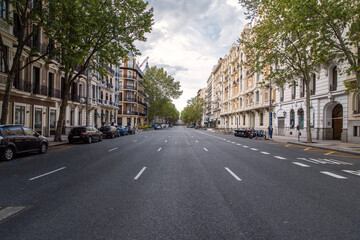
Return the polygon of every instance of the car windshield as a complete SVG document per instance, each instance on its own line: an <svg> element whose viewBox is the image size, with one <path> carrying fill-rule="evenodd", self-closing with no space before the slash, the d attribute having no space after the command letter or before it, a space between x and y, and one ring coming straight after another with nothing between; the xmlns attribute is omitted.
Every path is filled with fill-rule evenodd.
<svg viewBox="0 0 360 240"><path fill-rule="evenodd" d="M102 127L101 126L100 131L106 131L110 129L110 127Z"/></svg>

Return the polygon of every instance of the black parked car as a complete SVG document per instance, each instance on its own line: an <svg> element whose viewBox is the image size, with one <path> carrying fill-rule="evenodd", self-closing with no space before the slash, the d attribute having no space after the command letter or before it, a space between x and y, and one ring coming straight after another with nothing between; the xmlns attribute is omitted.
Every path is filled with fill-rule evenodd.
<svg viewBox="0 0 360 240"><path fill-rule="evenodd" d="M128 134L132 134L130 135L135 134L135 129L131 126L127 126Z"/></svg>
<svg viewBox="0 0 360 240"><path fill-rule="evenodd" d="M71 130L68 135L68 139L69 143L72 143L77 141L81 141L86 142L90 144L91 143L95 140L102 141L102 134L99 130L92 126L85 126L83 127L76 127Z"/></svg>
<svg viewBox="0 0 360 240"><path fill-rule="evenodd" d="M120 132L116 127L112 126L104 126L100 128L100 130L104 136L108 137L106 138L111 138L120 137Z"/></svg>
<svg viewBox="0 0 360 240"><path fill-rule="evenodd" d="M46 153L48 146L48 140L32 129L21 125L0 125L0 152L1 160L7 161L12 160L14 156L18 153L38 151L40 153Z"/></svg>

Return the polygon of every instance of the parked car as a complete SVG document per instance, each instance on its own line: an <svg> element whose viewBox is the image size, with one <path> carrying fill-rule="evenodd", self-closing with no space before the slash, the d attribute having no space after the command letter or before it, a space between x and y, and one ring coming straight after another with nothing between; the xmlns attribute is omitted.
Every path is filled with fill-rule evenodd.
<svg viewBox="0 0 360 240"><path fill-rule="evenodd" d="M132 135L133 134L135 134L135 130L132 126L128 126L126 127L128 132L128 133Z"/></svg>
<svg viewBox="0 0 360 240"><path fill-rule="evenodd" d="M12 160L15 155L19 153L28 152L38 151L40 153L46 153L48 146L48 140L32 129L22 125L0 125L0 154L1 160L7 161Z"/></svg>
<svg viewBox="0 0 360 240"><path fill-rule="evenodd" d="M85 126L81 127L76 127L72 129L71 130L68 135L68 139L69 143L73 143L77 141L81 141L86 142L90 144L91 143L95 140L102 141L102 133L96 128L92 126Z"/></svg>
<svg viewBox="0 0 360 240"><path fill-rule="evenodd" d="M117 128L119 131L121 136L128 135L129 134L127 128L124 126L118 126Z"/></svg>
<svg viewBox="0 0 360 240"><path fill-rule="evenodd" d="M153 124L155 125L152 125L152 127L154 130L158 130L161 129L161 126L157 124Z"/></svg>
<svg viewBox="0 0 360 240"><path fill-rule="evenodd" d="M99 129L102 133L104 137L105 135L107 138L111 138L120 137L120 133L118 129L116 127L112 126L104 126Z"/></svg>

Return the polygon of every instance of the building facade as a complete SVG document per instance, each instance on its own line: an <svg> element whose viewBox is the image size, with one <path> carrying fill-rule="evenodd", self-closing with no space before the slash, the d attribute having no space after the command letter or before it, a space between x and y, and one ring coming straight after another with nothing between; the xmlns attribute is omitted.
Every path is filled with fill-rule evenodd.
<svg viewBox="0 0 360 240"><path fill-rule="evenodd" d="M142 72L131 55L121 66L105 66L106 72L105 76L101 76L97 71L87 71L78 78L71 86L65 120L64 135L73 127L89 125L99 127L103 125L128 125L139 126L144 124L146 115L146 101L142 79ZM11 91L7 123L12 124L22 124L32 128L44 136L54 135L59 116L61 101L64 95L64 74L54 62L39 60L26 66L15 78ZM10 26L0 15L0 30L6 51L0 50L1 55L6 54L10 68L15 54L18 35L16 24ZM32 48L44 53L49 43L43 31L41 30L25 45L25 50L21 58L21 66L32 60L28 53ZM4 61L0 56L0 107L2 107L7 78Z"/></svg>

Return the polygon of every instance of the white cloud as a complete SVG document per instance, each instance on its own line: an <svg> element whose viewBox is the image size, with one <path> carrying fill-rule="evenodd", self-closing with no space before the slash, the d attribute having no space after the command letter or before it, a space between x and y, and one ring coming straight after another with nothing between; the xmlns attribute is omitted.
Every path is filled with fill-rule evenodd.
<svg viewBox="0 0 360 240"><path fill-rule="evenodd" d="M184 0L150 0L149 5L154 8L154 15L155 23L153 27L152 33L147 35L148 40L144 43L138 43L137 46L143 55L137 59L141 62L146 56L150 56L149 65L154 66L162 67L172 75L175 79L181 83L183 94L180 99L174 100L176 107L180 112L186 105L187 100L195 96L198 90L205 87L208 78L214 65L217 64L218 59L228 53L232 43L236 41L242 30L245 21L245 17L241 7L237 0L198 0L194 1Z"/></svg>

